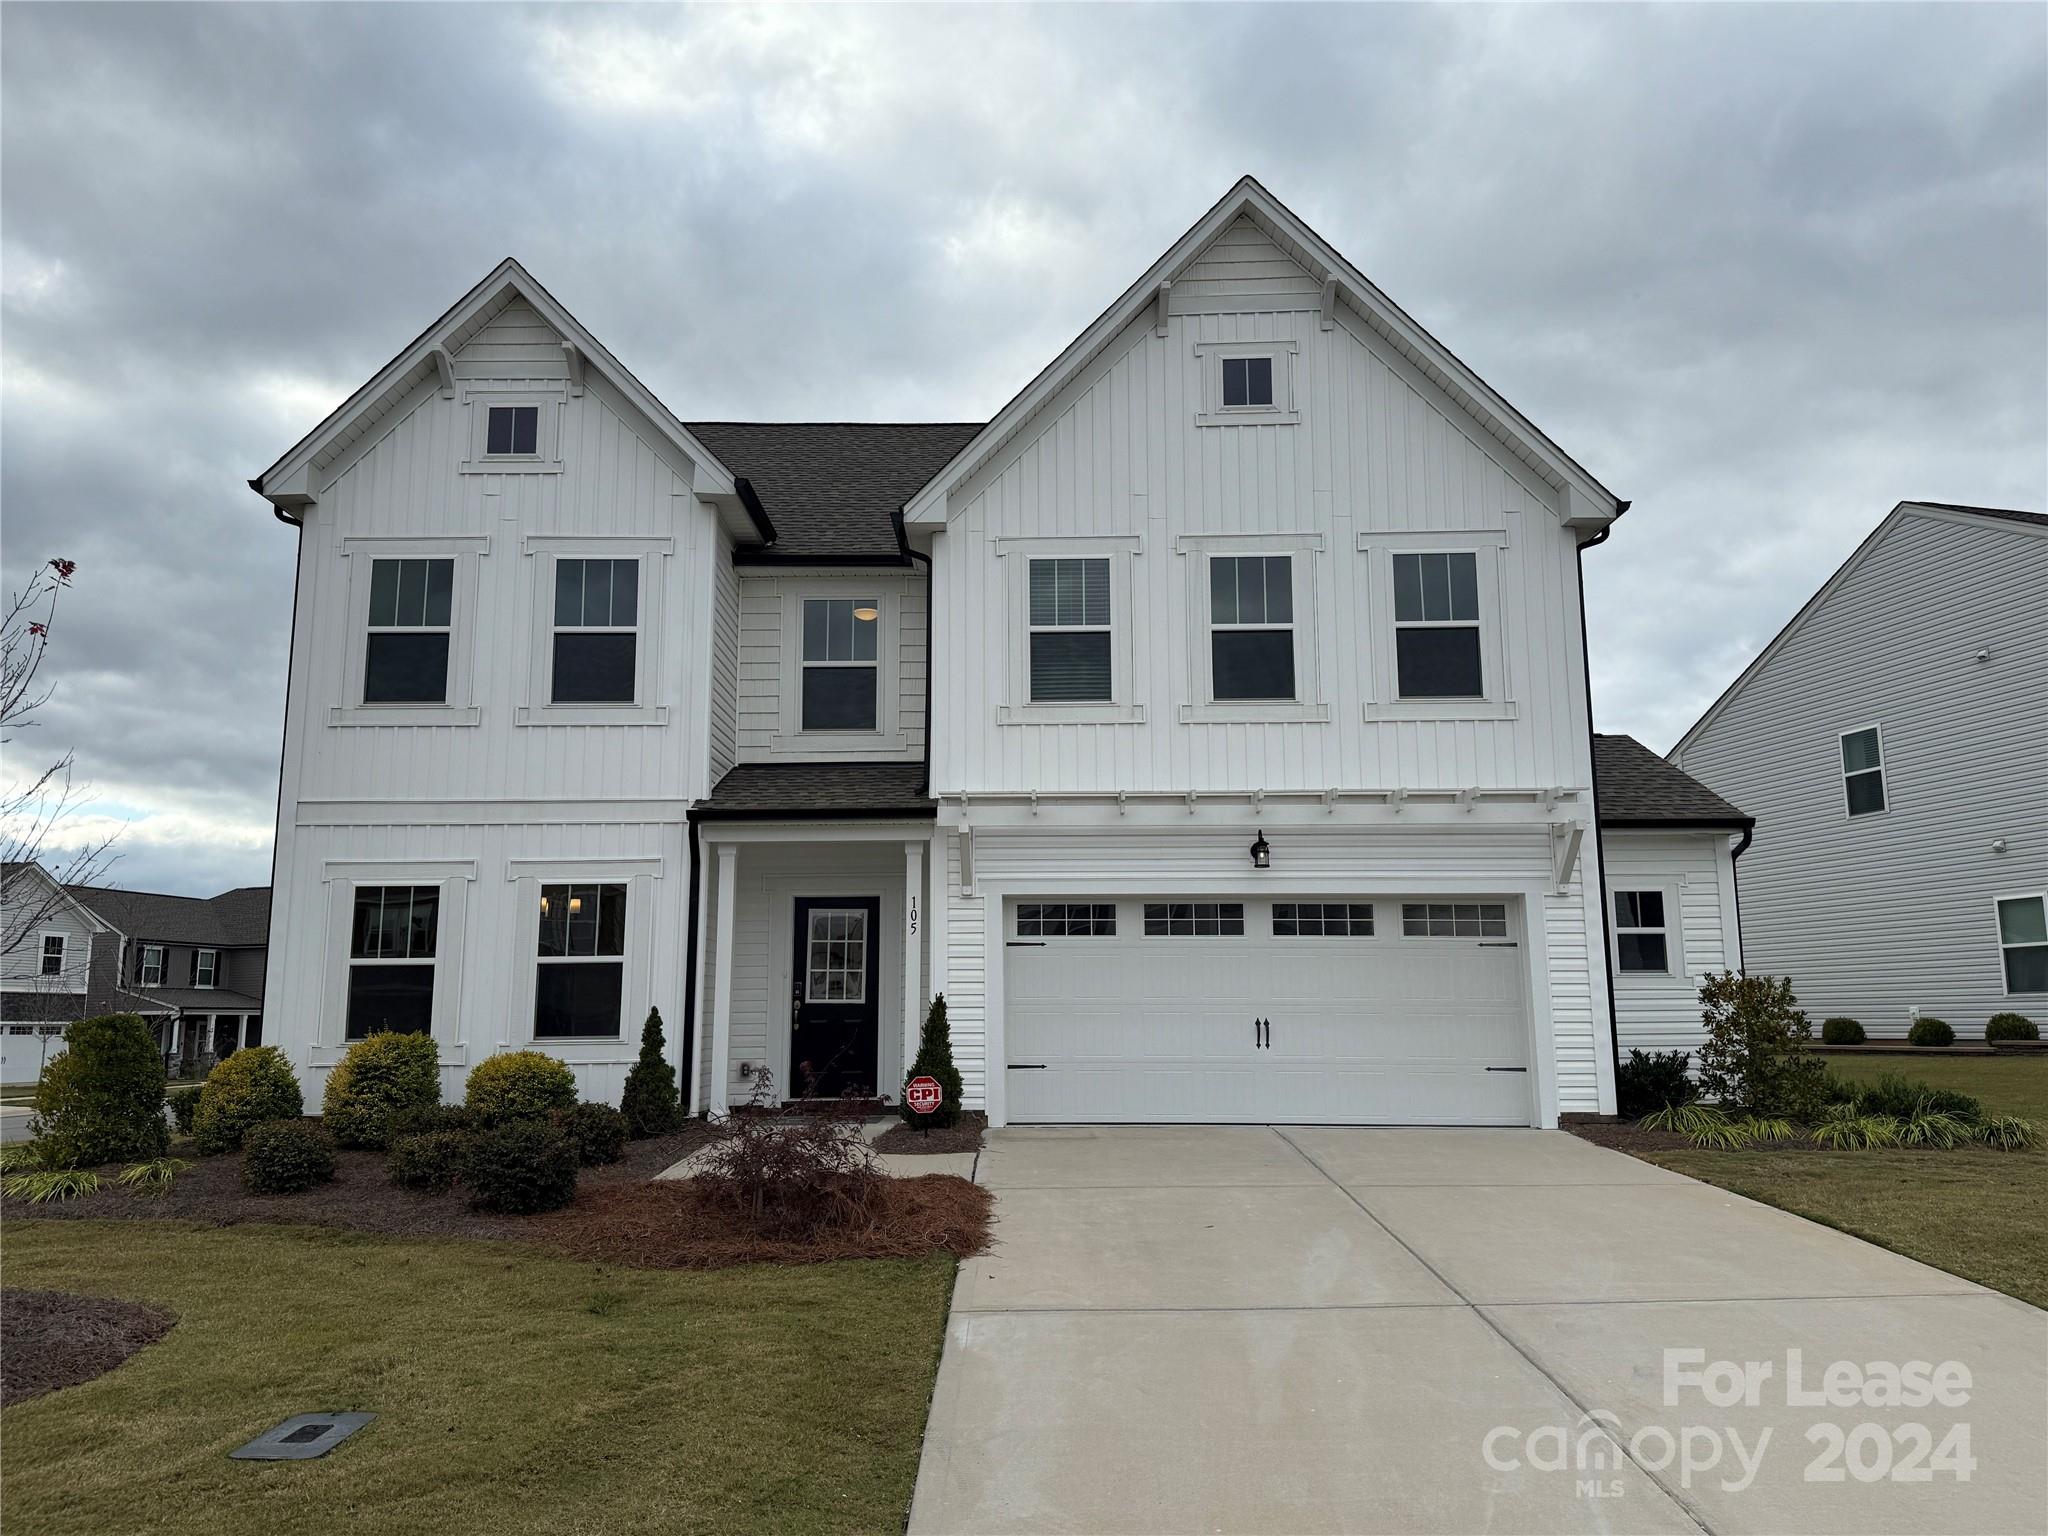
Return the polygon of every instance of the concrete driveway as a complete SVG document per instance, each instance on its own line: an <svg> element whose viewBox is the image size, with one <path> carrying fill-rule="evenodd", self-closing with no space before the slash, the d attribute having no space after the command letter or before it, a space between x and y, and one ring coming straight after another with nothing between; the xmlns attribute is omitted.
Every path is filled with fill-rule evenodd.
<svg viewBox="0 0 2048 1536"><path fill-rule="evenodd" d="M961 1267L911 1515L912 1532L2040 1532L2048 1529L2048 1314L1884 1250L1558 1132L1419 1129L1045 1127L993 1133L979 1175L997 1194L997 1248ZM1926 1362L1896 1402L1884 1363ZM1832 1365L1836 1401L1789 1401L1820 1390Z"/></svg>

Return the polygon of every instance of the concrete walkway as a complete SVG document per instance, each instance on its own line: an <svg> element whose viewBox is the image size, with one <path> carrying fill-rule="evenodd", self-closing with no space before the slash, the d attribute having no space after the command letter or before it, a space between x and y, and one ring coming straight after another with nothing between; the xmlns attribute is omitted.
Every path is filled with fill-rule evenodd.
<svg viewBox="0 0 2048 1536"><path fill-rule="evenodd" d="M1462 1130L1042 1127L992 1133L977 1172L998 1195L996 1250L961 1267L910 1520L912 1532L2042 1532L2048 1522L2048 1314L1833 1231L1556 1132ZM1810 1393L1834 1362L1957 1362L1970 1381L1956 1405L1789 1404L1791 1349ZM1753 1404L1666 1379L1693 1362L1765 1366ZM1975 1464L1963 1481L1954 1430Z"/></svg>

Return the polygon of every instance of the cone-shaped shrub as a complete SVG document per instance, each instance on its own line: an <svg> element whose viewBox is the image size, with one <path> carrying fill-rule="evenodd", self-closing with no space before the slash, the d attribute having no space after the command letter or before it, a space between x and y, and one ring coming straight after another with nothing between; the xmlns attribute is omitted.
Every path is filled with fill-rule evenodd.
<svg viewBox="0 0 2048 1536"><path fill-rule="evenodd" d="M939 1082L943 1093L940 1107L929 1115L918 1115L906 1102L900 1107L903 1120L914 1126L949 1127L957 1122L962 1108L963 1081L953 1059L944 995L934 997L922 1028L919 1049L905 1082L920 1076L930 1076Z"/></svg>
<svg viewBox="0 0 2048 1536"><path fill-rule="evenodd" d="M637 1139L666 1134L679 1128L682 1117L675 1071L666 1059L664 1031L658 1009L651 1008L644 1025L639 1055L624 1084L621 1106L631 1136Z"/></svg>

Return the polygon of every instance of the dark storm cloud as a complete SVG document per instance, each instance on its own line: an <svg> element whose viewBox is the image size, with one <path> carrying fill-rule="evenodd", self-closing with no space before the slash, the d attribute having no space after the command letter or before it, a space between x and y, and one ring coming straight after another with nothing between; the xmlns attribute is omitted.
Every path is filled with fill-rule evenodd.
<svg viewBox="0 0 2048 1536"><path fill-rule="evenodd" d="M80 560L53 664L62 689L35 741L9 746L9 773L42 748L75 745L107 816L129 820L122 883L199 891L267 877L294 539L243 486L504 254L516 254L682 416L961 418L995 410L1242 172L1252 171L1635 508L1586 565L1600 723L1667 745L1898 498L1918 496L2043 507L2048 489L2048 22L2035 7L1292 8L809 11L12 5L0 20L0 287L4 287L4 564L10 586L49 553Z"/></svg>

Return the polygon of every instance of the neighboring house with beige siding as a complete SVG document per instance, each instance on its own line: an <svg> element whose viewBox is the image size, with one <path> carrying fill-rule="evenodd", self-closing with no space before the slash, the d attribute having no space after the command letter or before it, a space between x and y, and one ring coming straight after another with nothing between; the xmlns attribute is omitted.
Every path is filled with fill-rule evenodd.
<svg viewBox="0 0 2048 1536"><path fill-rule="evenodd" d="M1739 865L1744 952L1751 970L1788 975L1811 1016L1854 1016L1873 1037L1902 1037L1917 1014L1945 1018L1963 1038L1980 1038L1988 1016L2009 1009L2048 1022L2048 517L2036 512L1902 501L1672 750L1672 762L1757 818L1755 846Z"/></svg>

